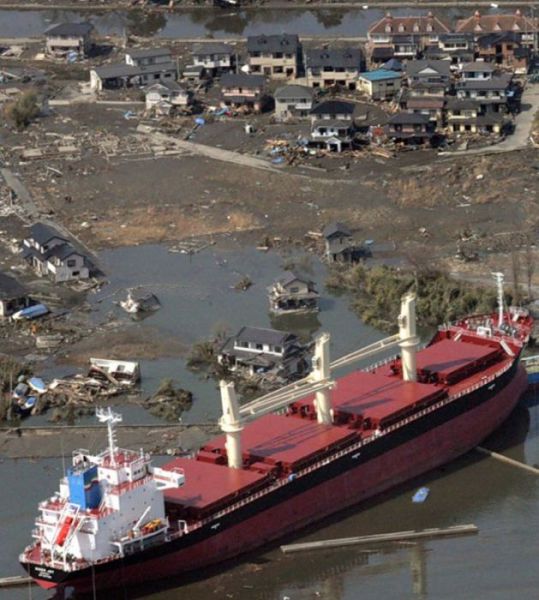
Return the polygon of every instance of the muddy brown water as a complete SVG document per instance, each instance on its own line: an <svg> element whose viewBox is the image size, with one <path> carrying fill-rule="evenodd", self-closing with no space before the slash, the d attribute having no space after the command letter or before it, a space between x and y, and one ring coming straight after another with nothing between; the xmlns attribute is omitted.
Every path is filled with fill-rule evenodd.
<svg viewBox="0 0 539 600"><path fill-rule="evenodd" d="M187 39L211 36L218 37L233 37L262 34L295 33L305 36L365 36L370 25L385 14L386 9L366 8L324 8L306 9L247 9L235 11L208 8L198 9L189 9L173 13L155 12L146 14L140 11L94 13L86 11L66 10L0 10L0 37L30 37L41 36L48 27L55 23L88 20L92 22L100 35L121 35L126 31L130 34L149 37ZM464 7L435 10L436 14L450 23L471 14L475 8L472 3L469 8ZM424 14L430 9L411 7L391 9L393 15ZM496 8L481 7L482 13L504 11Z"/></svg>

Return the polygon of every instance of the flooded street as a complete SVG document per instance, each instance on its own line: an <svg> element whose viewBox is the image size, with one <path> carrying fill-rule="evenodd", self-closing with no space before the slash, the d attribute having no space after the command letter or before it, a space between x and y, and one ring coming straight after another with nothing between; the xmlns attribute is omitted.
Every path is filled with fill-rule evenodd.
<svg viewBox="0 0 539 600"><path fill-rule="evenodd" d="M0 10L0 37L29 37L40 36L52 23L88 20L92 22L100 35L122 35L125 31L134 35L184 39L212 36L218 38L281 33L285 31L303 36L366 36L368 27L375 21L384 16L386 9L336 9L332 8L300 9L247 9L234 12L217 9L201 8L172 13L156 12L146 14L141 11L93 13L87 11L37 10L22 11ZM474 10L472 4L469 8L449 8L432 11L449 22L468 15ZM414 8L392 8L394 16L403 15L424 14L427 9ZM496 12L496 8L482 7L482 13Z"/></svg>

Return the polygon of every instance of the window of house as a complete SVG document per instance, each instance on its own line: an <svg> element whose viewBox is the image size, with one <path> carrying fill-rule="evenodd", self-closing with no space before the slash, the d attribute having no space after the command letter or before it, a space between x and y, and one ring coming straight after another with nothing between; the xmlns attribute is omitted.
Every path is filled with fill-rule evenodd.
<svg viewBox="0 0 539 600"><path fill-rule="evenodd" d="M282 351L282 347L280 346L276 346L275 345L274 350L277 353L281 353Z"/></svg>
<svg viewBox="0 0 539 600"><path fill-rule="evenodd" d="M258 51L253 51L255 52L251 52L251 56L254 57L260 57L261 53Z"/></svg>
<svg viewBox="0 0 539 600"><path fill-rule="evenodd" d="M263 344L257 343L256 342L255 347L258 350L263 350Z"/></svg>
<svg viewBox="0 0 539 600"><path fill-rule="evenodd" d="M405 28L403 24L399 24L398 29L399 32L404 32L405 30Z"/></svg>
<svg viewBox="0 0 539 600"><path fill-rule="evenodd" d="M299 291L299 287L295 286L297 287L294 287L290 288L290 292L293 293L298 293Z"/></svg>
<svg viewBox="0 0 539 600"><path fill-rule="evenodd" d="M283 58L283 53L281 52L277 52L274 54L274 58Z"/></svg>
<svg viewBox="0 0 539 600"><path fill-rule="evenodd" d="M70 267L75 267L76 265L76 259L68 259L67 262L67 266Z"/></svg>

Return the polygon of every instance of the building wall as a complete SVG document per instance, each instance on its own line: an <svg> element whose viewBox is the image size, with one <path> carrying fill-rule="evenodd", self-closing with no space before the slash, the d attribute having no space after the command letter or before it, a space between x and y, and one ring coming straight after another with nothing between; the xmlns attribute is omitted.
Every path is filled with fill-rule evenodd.
<svg viewBox="0 0 539 600"><path fill-rule="evenodd" d="M401 87L401 81L399 77L393 80L371 81L360 77L358 81L358 89L365 93L375 100L381 100L393 97Z"/></svg>
<svg viewBox="0 0 539 600"><path fill-rule="evenodd" d="M82 55L86 55L90 49L91 45L91 40L90 36L80 37L56 37L50 36L46 38L46 52L50 54L66 50L74 50Z"/></svg>
<svg viewBox="0 0 539 600"><path fill-rule="evenodd" d="M231 69L231 57L227 55L214 55L210 56L202 55L194 56L193 61L194 66L201 66L205 68L212 69Z"/></svg>
<svg viewBox="0 0 539 600"><path fill-rule="evenodd" d="M283 54L283 56L278 58L270 54L258 56L249 55L249 64L253 73L260 73L271 77L275 79L284 79L297 76L297 58L296 54L290 55Z"/></svg>
<svg viewBox="0 0 539 600"><path fill-rule="evenodd" d="M126 54L125 58L125 62L130 65L135 66L146 66L150 65L168 63L172 61L170 54L168 55L159 56L143 58L134 58L130 55Z"/></svg>
<svg viewBox="0 0 539 600"><path fill-rule="evenodd" d="M358 80L359 73L359 69L347 70L343 72L318 70L313 73L313 69L309 68L307 70L307 85L311 87L316 87L323 88L332 86L336 84L345 86L350 89L356 89Z"/></svg>

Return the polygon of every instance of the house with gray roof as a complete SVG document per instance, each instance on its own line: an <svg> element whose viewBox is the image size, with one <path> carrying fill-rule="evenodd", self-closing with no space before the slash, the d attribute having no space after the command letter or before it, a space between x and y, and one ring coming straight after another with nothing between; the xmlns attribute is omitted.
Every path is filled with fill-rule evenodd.
<svg viewBox="0 0 539 600"><path fill-rule="evenodd" d="M193 45L192 49L193 65L202 67L214 76L222 73L229 72L234 68L236 53L234 49L231 45L221 42L200 42Z"/></svg>
<svg viewBox="0 0 539 600"><path fill-rule="evenodd" d="M488 133L501 134L503 131L505 123L505 118L503 114L486 110L479 101L467 98L462 99L452 96L447 99L446 110L447 127L451 133L466 134Z"/></svg>
<svg viewBox="0 0 539 600"><path fill-rule="evenodd" d="M386 128L387 137L391 140L405 144L422 144L428 142L433 138L435 131L436 123L432 121L429 115L420 113L408 112L399 112L391 117Z"/></svg>
<svg viewBox="0 0 539 600"><path fill-rule="evenodd" d="M274 92L275 106L275 119L278 121L285 121L296 118L306 118L313 106L313 92L312 88L300 85L292 85L281 86Z"/></svg>
<svg viewBox="0 0 539 600"><path fill-rule="evenodd" d="M462 81L471 80L484 80L491 79L496 71L496 67L491 63L483 61L475 61L463 64L462 64L459 69Z"/></svg>
<svg viewBox="0 0 539 600"><path fill-rule="evenodd" d="M447 88L449 87L450 83L451 74L449 61L443 60L410 60L406 62L405 73L409 86L412 87L418 84L440 84Z"/></svg>
<svg viewBox="0 0 539 600"><path fill-rule="evenodd" d="M319 309L319 295L315 288L314 282L307 278L293 272L289 272L277 280L268 288L269 296L270 312L275 315L293 314L311 312L317 312Z"/></svg>
<svg viewBox="0 0 539 600"><path fill-rule="evenodd" d="M155 57L137 58L137 55L131 54L128 62L128 55L126 55L126 62L106 65L90 69L90 88L95 91L101 91L104 89L117 89L129 87L142 87L156 83L161 83L165 84L177 80L177 66L175 62L164 62L158 59L163 55ZM155 58L155 62L151 61Z"/></svg>
<svg viewBox="0 0 539 600"><path fill-rule="evenodd" d="M352 90L356 90L359 73L365 69L365 62L363 53L359 48L351 47L345 48L334 48L310 49L305 52L305 72L308 85L314 88L323 88L335 86L341 86L347 89Z"/></svg>
<svg viewBox="0 0 539 600"><path fill-rule="evenodd" d="M322 234L325 243L324 258L329 262L335 262L354 263L371 256L369 248L357 243L354 239L351 230L344 224L340 222L331 222L323 229Z"/></svg>
<svg viewBox="0 0 539 600"><path fill-rule="evenodd" d="M264 75L273 79L292 79L297 77L301 54L301 45L297 34L284 34L249 36L247 39L247 46L248 62L251 72Z"/></svg>
<svg viewBox="0 0 539 600"><path fill-rule="evenodd" d="M261 75L253 75L242 73L229 73L223 75L220 80L222 101L224 105L234 108L238 108L243 107L248 110L259 112L263 110L266 98L265 93L265 78Z"/></svg>
<svg viewBox="0 0 539 600"><path fill-rule="evenodd" d="M50 27L45 31L46 45L46 52L51 55L60 56L65 55L70 52L75 52L81 57L87 56L94 44L93 33L94 35L94 26L90 23L84 21L79 23L64 23L56 24Z"/></svg>
<svg viewBox="0 0 539 600"><path fill-rule="evenodd" d="M310 360L308 348L300 342L296 335L288 332L271 329L252 327L242 327L236 335L229 338L221 348L218 357L219 363L233 372L237 372L243 375L259 377L270 377L278 381L291 381L307 374L310 370Z"/></svg>
<svg viewBox="0 0 539 600"><path fill-rule="evenodd" d="M125 60L126 64L138 67L144 67L159 64L167 64L173 62L171 51L167 48L156 47L152 48L141 48L137 49L127 48L125 52Z"/></svg>
<svg viewBox="0 0 539 600"><path fill-rule="evenodd" d="M89 258L70 241L53 227L43 223L39 222L32 225L28 236L22 242L22 257L31 265L39 276L49 276L56 282L61 282L78 279L85 279L89 277L93 266Z"/></svg>
<svg viewBox="0 0 539 600"><path fill-rule="evenodd" d="M27 289L14 278L4 273L0 272L0 318L5 318L10 316L22 309L26 308L32 304L32 301L28 294Z"/></svg>

